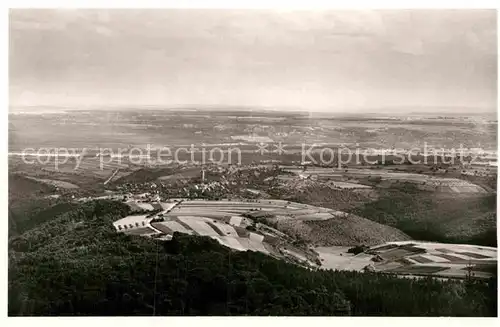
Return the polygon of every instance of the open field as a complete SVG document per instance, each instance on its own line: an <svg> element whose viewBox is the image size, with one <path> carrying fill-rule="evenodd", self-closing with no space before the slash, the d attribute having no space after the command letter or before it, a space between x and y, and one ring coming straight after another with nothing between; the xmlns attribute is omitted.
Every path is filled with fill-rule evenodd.
<svg viewBox="0 0 500 327"><path fill-rule="evenodd" d="M238 226L245 227L249 225L249 219L261 221L266 224L273 224L279 230L317 246L346 245L366 244L371 245L389 241L402 240L409 240L409 236L394 228L375 223L364 218L337 210L282 200L258 200L234 201L222 200L218 201L196 200L186 200L172 210L171 214L178 217L189 216L199 216L218 219L228 222L237 222Z"/></svg>
<svg viewBox="0 0 500 327"><path fill-rule="evenodd" d="M169 203L143 203L135 201L125 202L134 210L152 210L157 206L167 208L157 217L163 217L159 221L151 223L152 218L141 215L130 216L115 222L115 228L120 231L143 230L144 226L149 224L159 235L171 235L176 232L212 237L220 243L237 250L253 250L280 257L294 258L299 262L308 261L312 266L316 264L318 256L315 252L291 244L296 240L304 240L309 244L328 245L339 244L349 245L361 243L374 244L389 240L403 240L409 238L400 232L372 222L335 210L282 200L225 200L215 201L201 200L171 199ZM302 230L308 228L310 233L302 233ZM268 226L275 226L277 230Z"/></svg>
<svg viewBox="0 0 500 327"><path fill-rule="evenodd" d="M358 183L333 180L329 180L324 183L334 189L371 189L372 186ZM292 182L297 179L297 175L278 175L278 180L282 182ZM311 176L315 181L316 179L314 174L310 175L303 172L296 174L302 179L307 179Z"/></svg>
<svg viewBox="0 0 500 327"><path fill-rule="evenodd" d="M108 162L104 160L102 164L99 159L94 156L87 156L79 159L71 158L61 158L57 159L54 157L41 160L42 161L33 160L33 164L23 163L21 157L15 156L9 156L9 168L12 173L19 172L35 178L46 179L55 179L65 181L80 186L87 186L88 189L90 185L103 184L107 179L112 182L124 177L139 169L141 167L130 163L128 160Z"/></svg>
<svg viewBox="0 0 500 327"><path fill-rule="evenodd" d="M319 256L322 264L322 268L326 269L341 270L349 270L362 271L365 267L371 263L371 256L363 255L354 255L346 252L350 247L336 246L330 247L317 247L313 249L319 254Z"/></svg>
<svg viewBox="0 0 500 327"><path fill-rule="evenodd" d="M367 252L381 257L383 261L375 263L373 266L376 271L381 271L400 274L419 275L431 275L461 278L466 278L468 271L468 267L474 271L474 277L481 278L489 278L497 268L497 248L460 244L429 243L414 241L409 242L390 242L390 244L398 246L395 248L384 249L380 247L373 247ZM397 267L389 269L385 268L388 262L397 262L401 263ZM476 266L481 267L481 271L477 271Z"/></svg>
<svg viewBox="0 0 500 327"><path fill-rule="evenodd" d="M75 189L80 188L76 185L68 182L58 180L46 179L37 178L26 176L26 178L30 179L56 187L66 189Z"/></svg>
<svg viewBox="0 0 500 327"><path fill-rule="evenodd" d="M297 220L326 220L335 217L335 211L329 209L323 208L280 200L258 200L236 201L221 200L221 201L193 200L189 201L185 201L171 212L177 216L192 215L199 215L208 213L211 216L217 215L222 216L230 216L234 218L234 214L242 214L254 215L265 214L286 215Z"/></svg>
<svg viewBox="0 0 500 327"><path fill-rule="evenodd" d="M342 181L347 178L350 179L367 179L396 182L409 182L414 184L420 189L438 192L459 193L478 193L482 194L488 191L477 185L461 179L431 176L422 174L411 173L390 171L385 169L370 168L364 169L355 168L343 169L339 169L311 167L304 171L301 167L289 167L284 167L284 171L303 176L303 178L315 178L319 180L332 180L334 184ZM363 184L361 182L348 184Z"/></svg>
<svg viewBox="0 0 500 327"><path fill-rule="evenodd" d="M245 229L253 224L252 219L244 216L252 213L263 212L267 214L278 211L282 214L288 213L293 218L299 220L331 219L330 210L281 200L251 201L226 201L187 200L175 199L177 205L170 210L163 221L152 223L153 228L165 234L171 234L178 232L212 237L222 244L238 250L248 250L257 251L278 256L283 250L270 244L276 244L276 240L284 236L279 233L272 235L272 229L263 229L264 234L260 234L258 226L255 232ZM130 216L115 222L115 228L119 229L121 225L126 225L129 229L133 227L142 228L142 222L149 220L143 216ZM292 256L297 252L296 259L304 262L303 258L315 259L300 249L290 250L293 246L289 245L287 255ZM146 204L131 201L127 203L133 210L137 206Z"/></svg>
<svg viewBox="0 0 500 327"><path fill-rule="evenodd" d="M415 241L400 241L385 243L381 245L374 246L356 255L346 252L350 247L318 247L314 249L319 255L323 269L353 270L362 271L366 270L408 276L428 276L465 279L471 270L472 278L487 279L493 275L497 268L497 248L458 244L430 243ZM444 251L449 255L443 255Z"/></svg>
<svg viewBox="0 0 500 327"><path fill-rule="evenodd" d="M172 235L176 232L188 234L192 235L207 236L216 240L221 244L239 251L256 251L276 256L280 256L280 249L265 243L266 237L255 232L249 232L245 229L239 226L234 226L227 222L210 217L185 215L177 216L176 212L175 215L167 215L164 221L156 222L150 224L151 228L147 227L152 219L145 216L130 216L122 219L114 223L116 230L130 234L147 236L158 235ZM297 250L297 260L308 262L307 257L311 258L311 253L307 254L300 250ZM123 226L127 226L126 230Z"/></svg>

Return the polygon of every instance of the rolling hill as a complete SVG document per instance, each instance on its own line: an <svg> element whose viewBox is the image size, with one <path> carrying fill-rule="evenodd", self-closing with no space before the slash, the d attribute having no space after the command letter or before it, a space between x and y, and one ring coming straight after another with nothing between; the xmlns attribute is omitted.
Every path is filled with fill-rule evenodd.
<svg viewBox="0 0 500 327"><path fill-rule="evenodd" d="M459 316L496 316L496 281L464 283L431 279L405 279L374 273L364 273L341 271L313 271L255 252L235 252L206 237L196 237L175 233L173 240L163 242L137 236L126 235L115 231L112 222L131 213L129 207L121 203L101 200L86 203L9 240L9 259L8 312L10 316L29 315L283 315L324 315Z"/></svg>
<svg viewBox="0 0 500 327"><path fill-rule="evenodd" d="M382 224L395 227L416 239L422 240L455 243L465 243L497 247L496 232L496 194L492 194L469 196L439 197L431 192L420 191L407 184L401 187L385 190L377 200L368 202L349 211L353 213Z"/></svg>

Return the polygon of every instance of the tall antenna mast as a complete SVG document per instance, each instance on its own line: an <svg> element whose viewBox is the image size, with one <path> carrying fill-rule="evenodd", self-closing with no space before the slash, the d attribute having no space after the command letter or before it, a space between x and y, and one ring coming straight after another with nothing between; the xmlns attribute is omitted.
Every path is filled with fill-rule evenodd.
<svg viewBox="0 0 500 327"><path fill-rule="evenodd" d="M156 299L157 281L158 268L159 250L159 240L156 240L156 262L155 269L154 284L153 303L153 316L155 316L156 312Z"/></svg>

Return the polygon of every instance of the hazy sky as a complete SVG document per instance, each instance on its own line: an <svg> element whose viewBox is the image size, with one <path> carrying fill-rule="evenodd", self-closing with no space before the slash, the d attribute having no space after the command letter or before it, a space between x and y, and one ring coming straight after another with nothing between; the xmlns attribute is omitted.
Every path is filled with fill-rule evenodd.
<svg viewBox="0 0 500 327"><path fill-rule="evenodd" d="M290 106L323 110L341 110L347 108L372 108L407 106L496 108L497 74L496 11L477 10L317 11L141 10L12 10L10 14L10 41L9 56L11 105L98 105L160 105L169 106L190 104L211 105Z"/></svg>

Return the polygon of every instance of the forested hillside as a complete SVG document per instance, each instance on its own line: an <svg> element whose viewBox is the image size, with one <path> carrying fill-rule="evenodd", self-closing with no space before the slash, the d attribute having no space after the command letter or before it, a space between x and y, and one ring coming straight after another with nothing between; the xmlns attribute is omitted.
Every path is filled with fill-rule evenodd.
<svg viewBox="0 0 500 327"><path fill-rule="evenodd" d="M128 213L128 207L118 202L97 201L84 204L9 240L9 315L290 315L376 315L423 316L434 315L457 316L496 316L496 281L484 282L439 281L432 279L406 279L381 274L331 271L312 271L255 252L234 252L207 238L176 234L173 240L168 242L116 233L111 225L112 221Z"/></svg>
<svg viewBox="0 0 500 327"><path fill-rule="evenodd" d="M496 194L491 194L474 196L438 197L433 193L420 191L410 184L406 183L397 188L385 190L379 199L350 210L350 212L388 226L395 227L415 239L439 242L472 244L497 247L496 232Z"/></svg>
<svg viewBox="0 0 500 327"><path fill-rule="evenodd" d="M45 222L53 219L59 215L77 208L77 204L50 196L55 194L55 187L29 179L21 175L13 174L9 174L9 199L8 216L9 224L8 228L9 236L19 235Z"/></svg>

